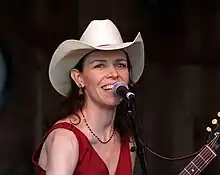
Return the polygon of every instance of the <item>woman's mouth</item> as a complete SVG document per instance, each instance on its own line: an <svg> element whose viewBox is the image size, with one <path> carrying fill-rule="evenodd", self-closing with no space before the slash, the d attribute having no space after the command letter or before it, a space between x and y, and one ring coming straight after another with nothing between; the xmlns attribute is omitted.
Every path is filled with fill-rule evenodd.
<svg viewBox="0 0 220 175"><path fill-rule="evenodd" d="M114 85L106 85L102 87L102 89L107 90L112 90L113 86Z"/></svg>

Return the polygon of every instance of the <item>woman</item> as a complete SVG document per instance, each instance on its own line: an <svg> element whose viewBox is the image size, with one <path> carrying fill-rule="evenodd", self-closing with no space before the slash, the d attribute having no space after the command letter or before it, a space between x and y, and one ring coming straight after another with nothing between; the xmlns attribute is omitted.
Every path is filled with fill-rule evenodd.
<svg viewBox="0 0 220 175"><path fill-rule="evenodd" d="M33 161L39 168L40 174L53 175L77 175L81 174L96 175L114 175L131 175L134 167L136 154L129 149L136 144L132 140L133 134L129 119L126 115L127 105L125 101L111 91L113 86L116 82L122 82L127 84L131 88L133 83L137 82L143 72L144 64L144 45L140 34L137 35L136 39L132 42L123 43L121 36L116 26L109 20L94 20L88 26L79 40L69 40L62 42L53 55L49 69L49 75L51 83L57 92L67 97L71 105L67 105L68 111L68 115L57 121L48 132L33 156ZM79 90L77 95L74 89L75 84Z"/></svg>

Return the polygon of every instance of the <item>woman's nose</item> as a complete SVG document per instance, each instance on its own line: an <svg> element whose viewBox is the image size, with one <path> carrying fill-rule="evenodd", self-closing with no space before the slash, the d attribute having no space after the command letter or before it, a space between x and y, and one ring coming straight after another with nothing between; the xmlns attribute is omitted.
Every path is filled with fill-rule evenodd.
<svg viewBox="0 0 220 175"><path fill-rule="evenodd" d="M114 67L116 66L110 66L109 71L109 76L113 78L117 78L118 76L118 72L116 68Z"/></svg>

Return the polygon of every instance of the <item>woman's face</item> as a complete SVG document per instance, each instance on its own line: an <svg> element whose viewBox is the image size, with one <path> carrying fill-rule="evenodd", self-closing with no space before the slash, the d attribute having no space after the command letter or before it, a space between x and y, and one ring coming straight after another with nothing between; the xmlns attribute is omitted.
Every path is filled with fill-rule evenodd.
<svg viewBox="0 0 220 175"><path fill-rule="evenodd" d="M128 64L126 56L124 52L120 51L95 51L88 55L85 59L83 65L83 71L78 73L77 78L73 78L78 85L80 84L84 89L86 104L90 101L95 102L96 104L110 108L117 106L120 102L120 99L113 94L112 89L113 85L117 82L123 82L127 84L129 83L129 75ZM74 71L72 73L72 78L73 76Z"/></svg>

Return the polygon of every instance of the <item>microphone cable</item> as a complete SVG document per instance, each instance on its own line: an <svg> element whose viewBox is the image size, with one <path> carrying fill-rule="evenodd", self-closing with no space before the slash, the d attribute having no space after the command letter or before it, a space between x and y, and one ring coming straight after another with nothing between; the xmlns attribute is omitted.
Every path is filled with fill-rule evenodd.
<svg viewBox="0 0 220 175"><path fill-rule="evenodd" d="M192 157L196 155L200 152L202 148L201 148L197 151L193 153L189 154L185 156L177 157L173 157L163 156L156 152L151 149L153 148L151 148L140 139L138 139L138 140L145 149L146 150L148 151L157 157L158 157L165 160L171 161L175 161L184 160ZM136 116L138 120L138 124L140 128L138 129L140 129L139 132L140 133L144 133L141 131L143 131L143 127L140 116L138 112L137 107L136 106ZM143 135L141 134L140 137L141 138L143 139Z"/></svg>
<svg viewBox="0 0 220 175"><path fill-rule="evenodd" d="M150 152L154 155L162 159L172 161L182 160L190 158L193 156L197 155L200 151L201 149L200 150L193 153L189 154L185 156L177 157L171 157L163 156L157 153L150 148L148 147L150 146L145 145L140 139L139 141L146 150Z"/></svg>

